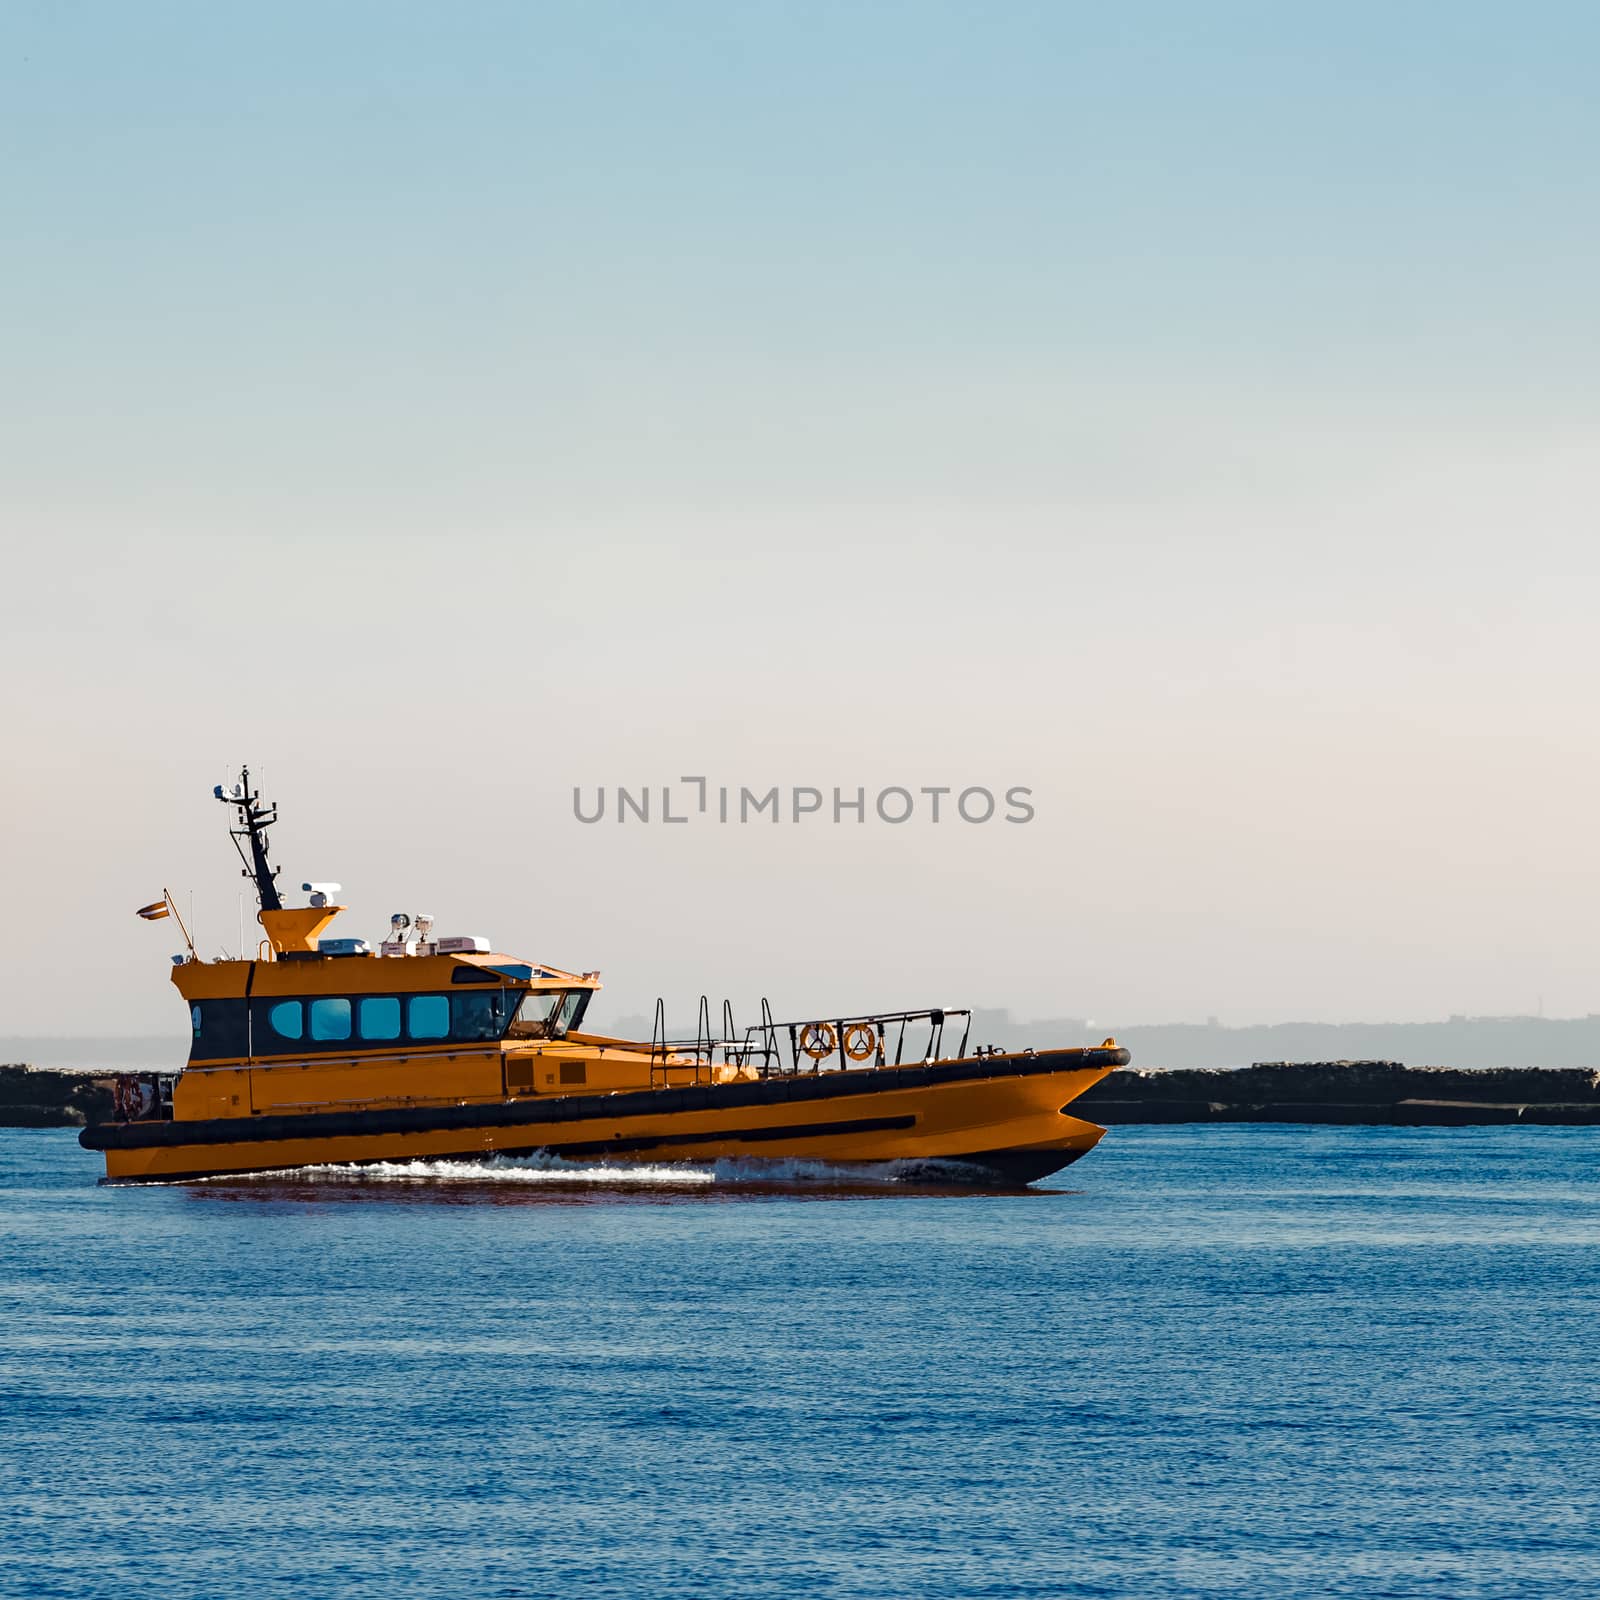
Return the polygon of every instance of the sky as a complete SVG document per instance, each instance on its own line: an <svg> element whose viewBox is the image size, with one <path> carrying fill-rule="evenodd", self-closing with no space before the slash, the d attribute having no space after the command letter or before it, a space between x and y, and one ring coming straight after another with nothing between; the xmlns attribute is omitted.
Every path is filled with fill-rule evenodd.
<svg viewBox="0 0 1600 1600"><path fill-rule="evenodd" d="M10 913L0 934L0 1033L128 1034L182 1027L165 971L175 938L131 914L170 885L209 955L240 949L238 868L211 787L249 760L284 813L273 840L285 883L340 881L346 933L378 936L398 909L606 979L603 1018L731 996L738 1011L968 1004L1133 1023L1219 1016L1227 1023L1600 1010L1595 934L1600 459L1597 12L1591 5L943 4L107 4L17 0L0 9L0 637L0 857ZM1030 789L1031 822L881 821L579 823L572 796L699 777L714 787Z"/></svg>

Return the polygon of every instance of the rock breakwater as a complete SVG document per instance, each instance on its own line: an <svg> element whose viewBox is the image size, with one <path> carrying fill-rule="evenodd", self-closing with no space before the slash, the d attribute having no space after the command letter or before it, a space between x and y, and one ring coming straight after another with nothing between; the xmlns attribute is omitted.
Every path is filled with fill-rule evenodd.
<svg viewBox="0 0 1600 1600"><path fill-rule="evenodd" d="M113 1114L113 1077L103 1075L36 1069L22 1064L0 1065L0 1126L19 1127L77 1126L109 1119Z"/></svg>
<svg viewBox="0 0 1600 1600"><path fill-rule="evenodd" d="M1600 1124L1600 1071L1582 1068L1482 1068L1408 1067L1395 1061L1264 1062L1240 1069L1125 1069L1116 1071L1075 1102L1084 1116L1101 1124L1256 1121L1294 1123L1412 1125L1466 1125L1520 1122L1566 1125Z"/></svg>
<svg viewBox="0 0 1600 1600"><path fill-rule="evenodd" d="M1465 1125L1521 1122L1558 1125L1600 1125L1600 1071L1583 1068L1484 1068L1409 1067L1394 1061L1266 1062L1240 1069L1124 1069L1113 1073L1074 1103L1087 1119L1106 1125L1139 1123L1256 1122L1406 1125ZM10 1065L0 1067L0 1125L18 1127L78 1126L113 1116L113 1076Z"/></svg>

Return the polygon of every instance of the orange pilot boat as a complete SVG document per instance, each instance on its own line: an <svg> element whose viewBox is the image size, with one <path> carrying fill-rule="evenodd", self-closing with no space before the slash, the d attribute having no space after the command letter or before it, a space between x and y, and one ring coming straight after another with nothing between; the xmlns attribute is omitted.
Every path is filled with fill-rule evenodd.
<svg viewBox="0 0 1600 1600"><path fill-rule="evenodd" d="M83 1129L79 1142L104 1154L110 1180L177 1180L330 1164L526 1155L655 1163L794 1158L841 1164L892 1163L954 1181L1019 1186L1057 1171L1089 1152L1105 1130L1067 1114L1071 1102L1130 1056L1110 1039L1096 1047L969 1053L970 1012L945 1007L777 1022L763 1000L760 1021L739 1033L726 1003L716 1031L703 998L695 1039L667 1039L661 1002L650 1041L614 1038L583 1028L600 977L492 951L486 939L432 937L432 918L399 914L376 951L362 938L328 938L339 885L306 883L307 906L283 905L266 833L278 815L251 787L247 769L238 784L214 792L237 813L233 836L258 896L262 937L255 958L199 960L185 928L186 954L174 957L172 979L188 1006L193 1037L188 1062L176 1075L128 1075L117 1080L116 1117ZM177 913L169 895L139 913L153 920Z"/></svg>

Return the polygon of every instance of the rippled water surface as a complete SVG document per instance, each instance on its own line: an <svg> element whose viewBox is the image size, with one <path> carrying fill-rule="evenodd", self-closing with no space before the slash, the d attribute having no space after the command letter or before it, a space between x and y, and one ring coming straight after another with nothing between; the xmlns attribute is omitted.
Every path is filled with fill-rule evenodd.
<svg viewBox="0 0 1600 1600"><path fill-rule="evenodd" d="M441 1164L154 1188L98 1187L98 1163L65 1131L0 1131L0 1593L30 1597L321 1596L1297 1596L1579 1597L1600 1593L1600 1131L1551 1129L1393 1130L1215 1126L1116 1130L1052 1192L988 1195L930 1190L805 1167L680 1172Z"/></svg>

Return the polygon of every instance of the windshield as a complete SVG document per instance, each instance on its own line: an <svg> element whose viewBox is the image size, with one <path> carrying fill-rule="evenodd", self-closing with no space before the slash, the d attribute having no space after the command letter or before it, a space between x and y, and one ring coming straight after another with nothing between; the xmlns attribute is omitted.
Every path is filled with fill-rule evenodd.
<svg viewBox="0 0 1600 1600"><path fill-rule="evenodd" d="M590 991L582 990L574 990L566 993L559 1017L556 1024L558 1035L563 1035L580 1021L590 996Z"/></svg>
<svg viewBox="0 0 1600 1600"><path fill-rule="evenodd" d="M559 1037L564 1028L557 1013L564 1009L562 1004L568 996L564 990L529 992L524 995L506 1036L513 1038L542 1038Z"/></svg>
<svg viewBox="0 0 1600 1600"><path fill-rule="evenodd" d="M581 1020L591 991L579 989L570 991L556 990L531 992L524 995L507 1032L508 1038L561 1038Z"/></svg>

